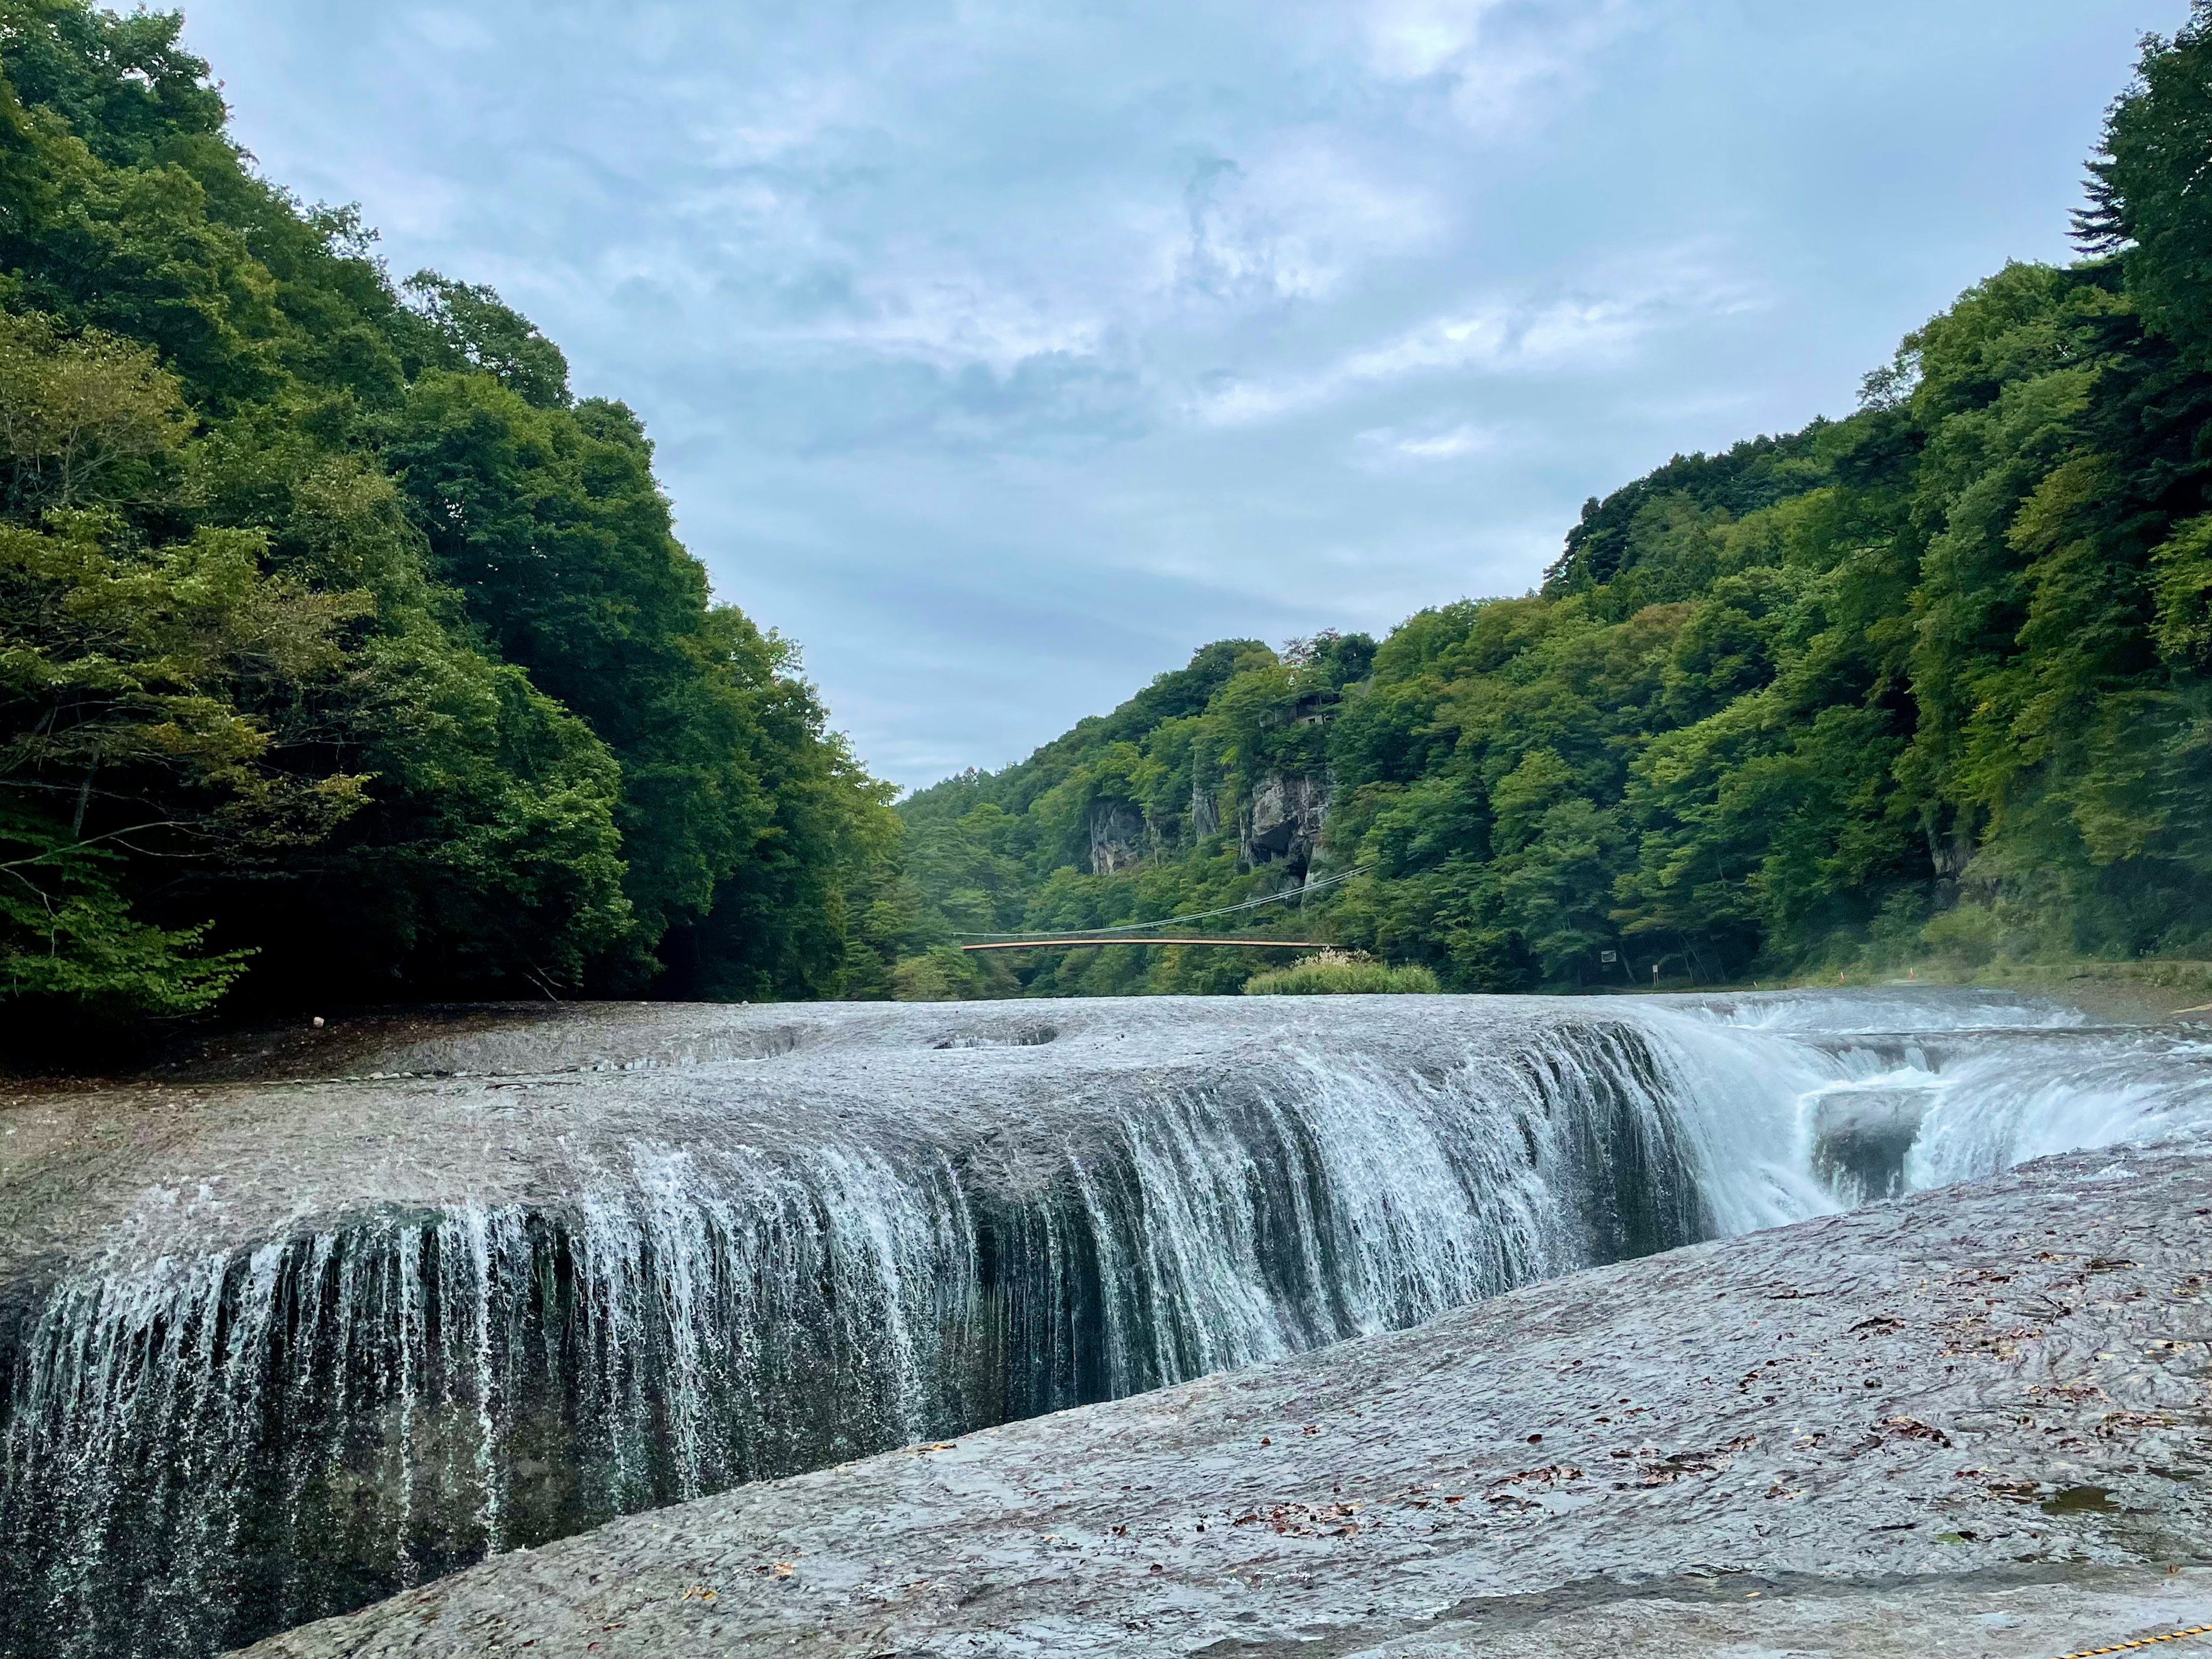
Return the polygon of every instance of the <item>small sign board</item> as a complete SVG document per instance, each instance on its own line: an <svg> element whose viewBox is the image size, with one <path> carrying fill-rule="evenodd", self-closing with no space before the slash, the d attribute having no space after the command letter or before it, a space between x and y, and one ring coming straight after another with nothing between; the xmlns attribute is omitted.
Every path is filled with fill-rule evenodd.
<svg viewBox="0 0 2212 1659"><path fill-rule="evenodd" d="M1619 953L1615 951L1607 950L1601 952L1601 963L1607 965L1615 964L1619 960Z"/></svg>

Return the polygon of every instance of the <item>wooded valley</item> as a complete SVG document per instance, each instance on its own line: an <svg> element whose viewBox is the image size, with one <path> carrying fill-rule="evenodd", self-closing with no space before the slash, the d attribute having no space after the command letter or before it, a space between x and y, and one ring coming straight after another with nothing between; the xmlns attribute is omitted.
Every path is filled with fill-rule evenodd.
<svg viewBox="0 0 2212 1659"><path fill-rule="evenodd" d="M208 1012L450 996L945 997L1237 991L1259 963L1249 950L1202 946L962 954L977 937L1139 923L1296 890L1296 901L1218 924L1296 929L1474 991L1720 981L1911 961L2206 954L2212 939L2212 6L2145 54L2093 161L2074 264L2009 264L1907 337L1849 416L1669 463L1585 507L1538 592L1437 605L1389 634L1220 642L1019 763L893 799L836 734L791 643L710 596L705 567L675 539L641 422L619 401L574 395L561 350L489 289L429 271L395 281L354 211L303 204L255 173L173 15L114 15L79 0L0 0L0 978L11 1029L58 1043Z"/></svg>

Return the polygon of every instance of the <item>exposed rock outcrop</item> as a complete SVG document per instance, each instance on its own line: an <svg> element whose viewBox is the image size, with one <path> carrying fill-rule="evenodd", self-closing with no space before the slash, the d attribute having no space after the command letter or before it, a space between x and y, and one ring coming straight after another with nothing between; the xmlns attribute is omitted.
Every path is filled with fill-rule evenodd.
<svg viewBox="0 0 2212 1659"><path fill-rule="evenodd" d="M1447 1315L1420 1328L1132 1400L924 1446L627 1521L255 1647L256 1659L456 1659L527 1649L536 1659L677 1659L723 1651L750 1656L1313 1654L1414 1656L1771 1652L2025 1659L2212 1620L2211 1155L2170 1149L2069 1156L1978 1184L1577 1275Z"/></svg>
<svg viewBox="0 0 2212 1659"><path fill-rule="evenodd" d="M1325 781L1307 775L1275 773L1264 776L1255 788L1243 824L1243 849L1246 862L1255 865L1279 862L1301 872L1310 865L1325 825L1330 793Z"/></svg>
<svg viewBox="0 0 2212 1659"><path fill-rule="evenodd" d="M1144 860L1146 828L1142 813L1131 803L1117 800L1102 800L1092 803L1089 820L1091 869L1094 875L1109 875L1137 867Z"/></svg>
<svg viewBox="0 0 2212 1659"><path fill-rule="evenodd" d="M1214 791L1194 784L1190 805L1190 835L1194 842L1202 841L1220 832L1218 799Z"/></svg>

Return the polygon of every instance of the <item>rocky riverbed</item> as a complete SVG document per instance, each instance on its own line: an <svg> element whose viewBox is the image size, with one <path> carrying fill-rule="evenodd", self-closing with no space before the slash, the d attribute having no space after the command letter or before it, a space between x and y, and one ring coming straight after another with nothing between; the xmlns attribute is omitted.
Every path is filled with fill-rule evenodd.
<svg viewBox="0 0 2212 1659"><path fill-rule="evenodd" d="M28 1091L0 1110L1 1656L10 1659L188 1659L637 1510L902 1443L1143 1389L1397 1326L1547 1273L1660 1249L1729 1227L1706 1182L1674 1050L1637 1018L1563 1004L1249 1002L1065 1007L553 1010L310 1029L112 1088Z"/></svg>
<svg viewBox="0 0 2212 1659"><path fill-rule="evenodd" d="M991 1425L1131 1395L1403 1328L1534 1281L1984 1176L2064 1148L2212 1142L2212 1045L2185 1026L2105 1026L2063 1005L2014 996L1913 991L1692 999L1266 999L900 1007L549 1007L411 1012L271 1033L116 1085L29 1085L0 1099L0 1659L197 1659L635 1514ZM1450 1514L1571 1511L1586 1491L1546 1456L1497 1500L1464 1492Z"/></svg>
<svg viewBox="0 0 2212 1659"><path fill-rule="evenodd" d="M973 1656L1705 1654L1951 1655L2027 1659L2212 1620L2212 1157L2172 1146L2059 1157L1986 1181L1539 1284L1392 1334L1144 1395L926 1444L625 1520L260 1644L255 1659L439 1659L525 1651L556 1659L685 1659L705 1655Z"/></svg>

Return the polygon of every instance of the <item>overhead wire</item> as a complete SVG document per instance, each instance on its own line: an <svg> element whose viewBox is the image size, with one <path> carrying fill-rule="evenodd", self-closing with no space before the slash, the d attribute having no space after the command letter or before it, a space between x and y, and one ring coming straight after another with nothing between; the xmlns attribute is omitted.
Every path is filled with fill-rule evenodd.
<svg viewBox="0 0 2212 1659"><path fill-rule="evenodd" d="M1376 867L1367 863L1273 894L1262 896L1224 907L1137 923L1042 935L1003 932L957 933L955 937L975 939L1031 939L1040 943L1086 938L1109 938L1244 912L1323 890Z"/></svg>

